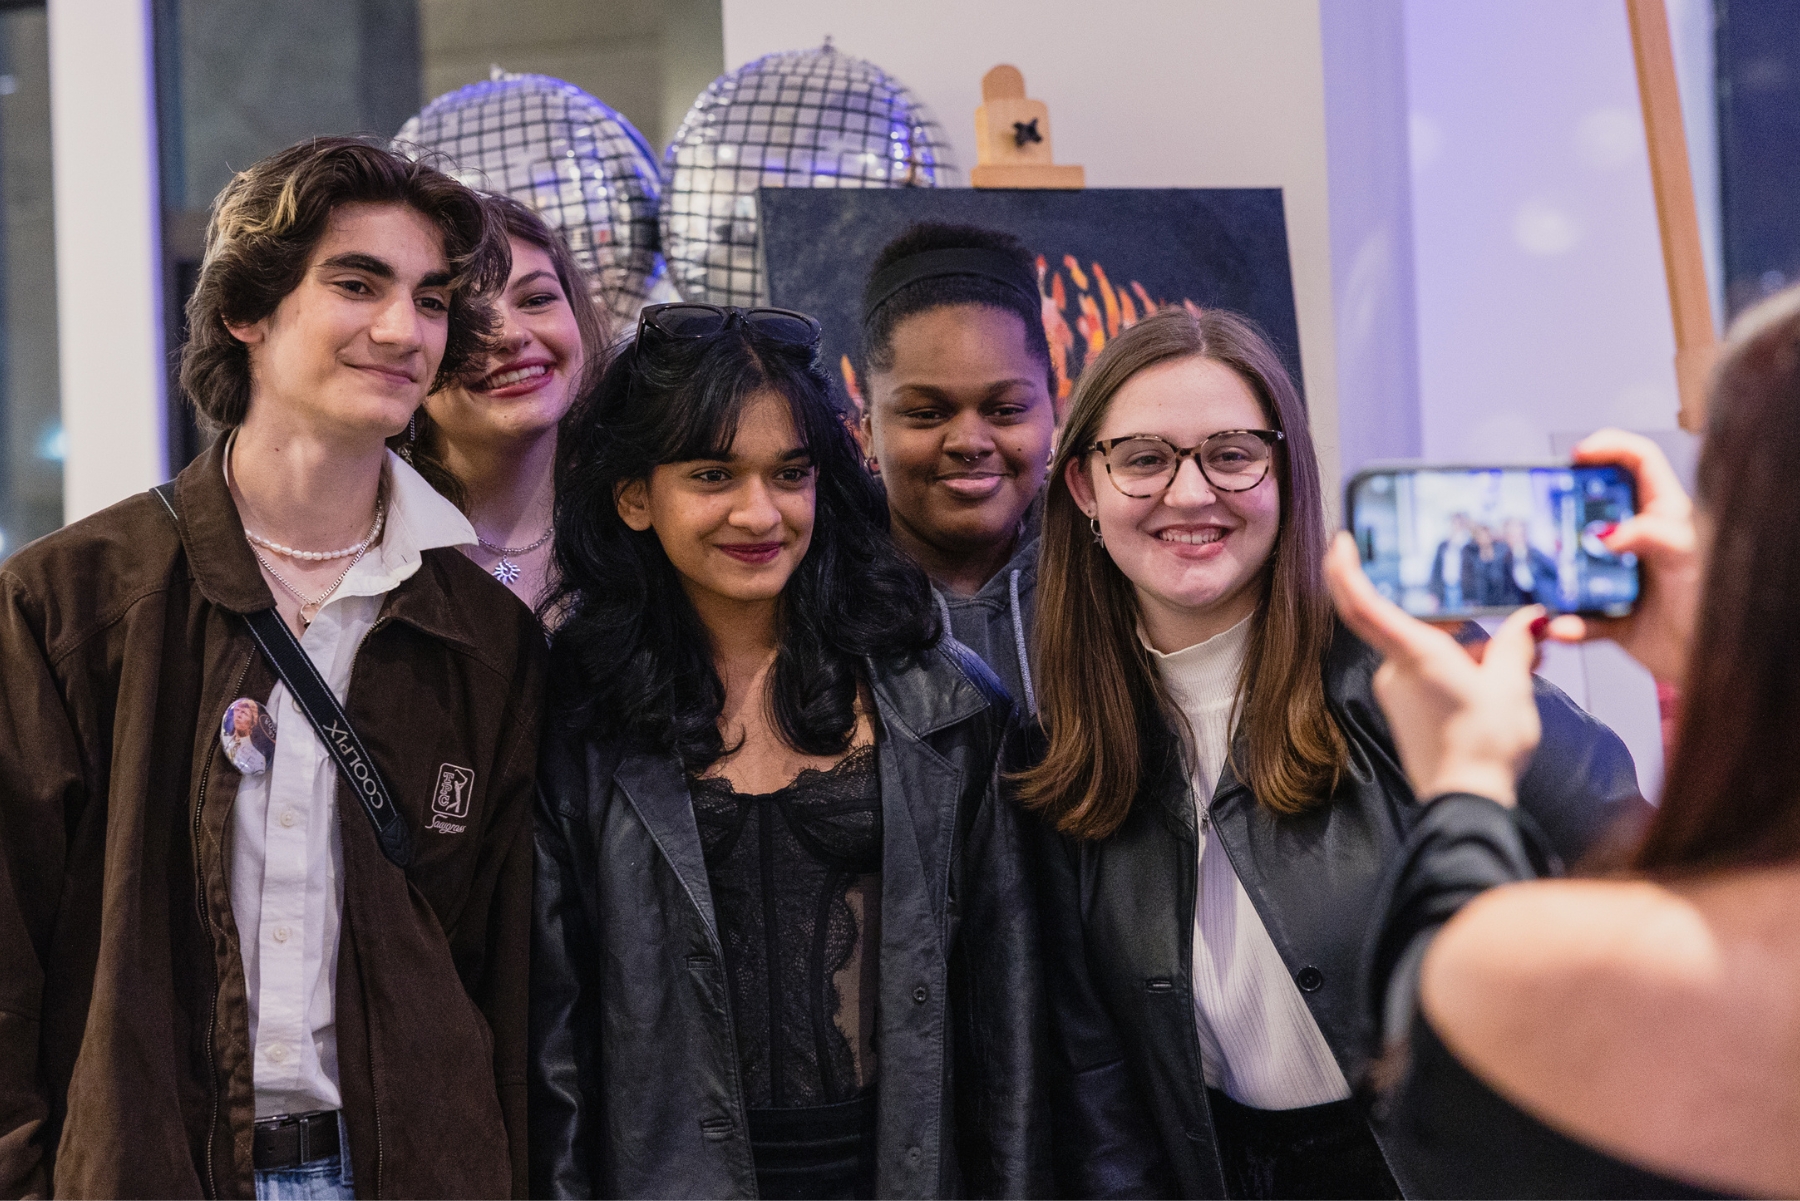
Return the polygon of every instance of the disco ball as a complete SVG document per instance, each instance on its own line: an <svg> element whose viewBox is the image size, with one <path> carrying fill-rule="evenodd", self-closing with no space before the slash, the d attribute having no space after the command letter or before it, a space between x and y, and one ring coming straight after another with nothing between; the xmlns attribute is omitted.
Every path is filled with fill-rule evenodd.
<svg viewBox="0 0 1800 1201"><path fill-rule="evenodd" d="M658 243L657 211L660 182L655 157L642 135L622 115L575 85L543 75L496 72L492 78L440 96L407 122L395 137L402 150L422 148L448 157L447 172L477 190L504 194L533 208L566 242L593 281L597 298L627 321L650 299L671 299Z"/></svg>
<svg viewBox="0 0 1800 1201"><path fill-rule="evenodd" d="M676 288L686 300L746 306L765 302L757 251L759 223L755 197L758 187L884 188L939 185L955 170L943 131L906 87L868 62L839 53L827 42L822 49L767 55L715 80L696 100L665 153L661 241Z"/></svg>

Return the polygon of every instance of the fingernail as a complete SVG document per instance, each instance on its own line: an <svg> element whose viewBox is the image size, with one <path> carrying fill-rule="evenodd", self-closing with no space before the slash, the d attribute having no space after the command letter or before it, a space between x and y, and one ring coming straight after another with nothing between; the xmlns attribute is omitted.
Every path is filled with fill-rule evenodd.
<svg viewBox="0 0 1800 1201"><path fill-rule="evenodd" d="M1548 614L1537 616L1530 624L1529 629L1532 636L1536 641L1543 641L1547 635L1547 631L1550 620Z"/></svg>
<svg viewBox="0 0 1800 1201"><path fill-rule="evenodd" d="M1596 536L1603 540L1611 536L1618 528L1618 522L1608 522L1596 532Z"/></svg>

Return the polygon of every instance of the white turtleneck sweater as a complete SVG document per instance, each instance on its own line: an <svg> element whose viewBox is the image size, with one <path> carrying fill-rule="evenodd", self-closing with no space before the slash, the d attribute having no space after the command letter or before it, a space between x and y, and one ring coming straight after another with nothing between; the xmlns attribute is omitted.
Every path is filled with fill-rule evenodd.
<svg viewBox="0 0 1800 1201"><path fill-rule="evenodd" d="M1193 793L1200 817L1199 882L1193 945L1193 992L1205 1082L1243 1104L1263 1109L1292 1109L1346 1099L1351 1094L1343 1074L1221 844L1206 813L1229 752L1235 703L1253 619L1249 618L1206 641L1168 655L1149 648L1164 681L1187 720L1191 732Z"/></svg>

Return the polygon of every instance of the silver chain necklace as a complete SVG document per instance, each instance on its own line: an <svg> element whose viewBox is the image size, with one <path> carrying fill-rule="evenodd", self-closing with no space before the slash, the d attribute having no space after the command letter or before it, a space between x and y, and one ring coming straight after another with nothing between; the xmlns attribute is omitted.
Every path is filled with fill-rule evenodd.
<svg viewBox="0 0 1800 1201"><path fill-rule="evenodd" d="M370 547L365 547L351 558L350 562L329 587L316 598L307 596L289 581L284 578L253 543L252 551L262 568L292 596L301 603L300 614L302 626L309 626L322 606L344 582L348 575L367 553Z"/></svg>
<svg viewBox="0 0 1800 1201"><path fill-rule="evenodd" d="M550 541L555 531L552 525L538 539L522 547L507 547L491 543L477 534L478 546L500 557L491 574L506 586L517 582L521 575L521 569L514 559L536 550Z"/></svg>

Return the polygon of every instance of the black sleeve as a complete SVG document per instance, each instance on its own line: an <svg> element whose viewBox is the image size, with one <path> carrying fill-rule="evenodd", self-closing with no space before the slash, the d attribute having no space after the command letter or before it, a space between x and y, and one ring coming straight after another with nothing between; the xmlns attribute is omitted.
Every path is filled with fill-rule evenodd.
<svg viewBox="0 0 1800 1201"><path fill-rule="evenodd" d="M1428 803L1396 865L1390 870L1375 910L1377 919L1365 958L1365 999L1374 1020L1370 1025L1377 1044L1370 1048L1372 1060L1407 1037L1417 1002L1420 966L1431 940L1460 909L1489 887L1561 873L1561 865L1529 815L1482 797L1454 793Z"/></svg>
<svg viewBox="0 0 1800 1201"><path fill-rule="evenodd" d="M1146 1108L1112 1017L1092 979L1087 959L1077 863L1078 849L1039 818L1025 818L1039 905L1050 1027L1047 1079L1052 1111L1053 1160L1057 1196L1094 1198L1175 1196L1175 1185L1155 1124Z"/></svg>
<svg viewBox="0 0 1800 1201"><path fill-rule="evenodd" d="M958 873L960 926L952 961L956 1031L958 1099L958 1155L971 1197L1034 1197L1047 1195L1050 1185L1048 1108L1041 1084L1045 1031L1042 973L1040 969L1037 914L1026 868L1018 813L1003 790L1010 756L997 754L967 829Z"/></svg>
<svg viewBox="0 0 1800 1201"><path fill-rule="evenodd" d="M1566 863L1577 863L1620 823L1639 823L1653 811L1640 793L1635 765L1622 740L1611 729L1588 714L1552 684L1537 677L1533 683L1543 732L1537 750L1518 784L1518 810L1529 815L1553 851Z"/></svg>
<svg viewBox="0 0 1800 1201"><path fill-rule="evenodd" d="M529 1138L531 1196L591 1199L597 1186L588 1150L597 1116L593 1111L596 1045L592 1036L599 1019L594 965L598 963L597 933L591 929L573 847L571 826L578 821L585 781L561 753L547 748L540 779L534 847L536 876L531 949Z"/></svg>

